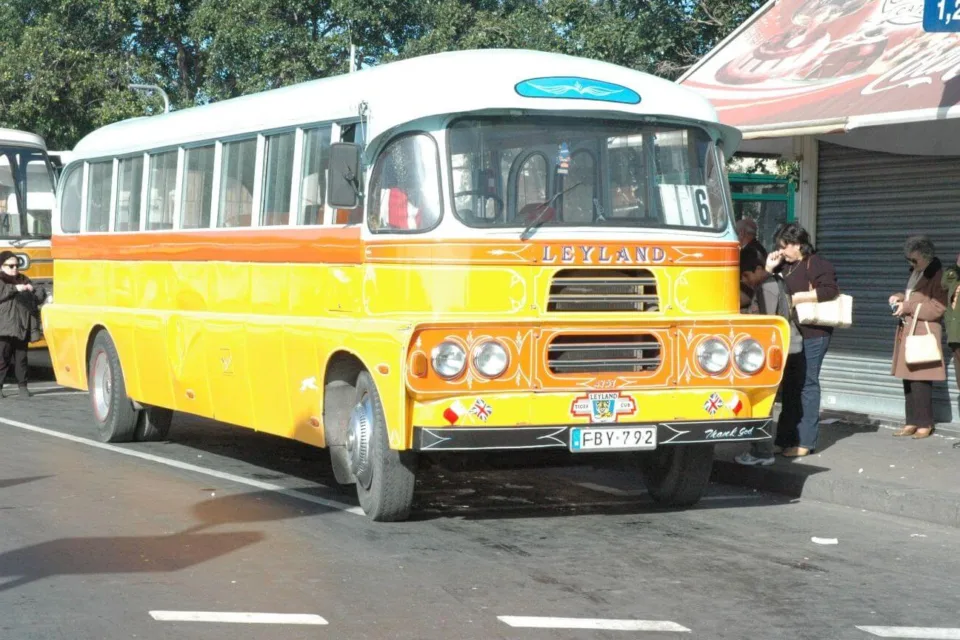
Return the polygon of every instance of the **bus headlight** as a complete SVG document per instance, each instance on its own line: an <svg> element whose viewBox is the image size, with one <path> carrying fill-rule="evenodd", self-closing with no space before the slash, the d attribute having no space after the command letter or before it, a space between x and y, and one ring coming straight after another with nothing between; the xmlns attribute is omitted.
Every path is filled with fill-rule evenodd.
<svg viewBox="0 0 960 640"><path fill-rule="evenodd" d="M707 373L716 375L722 373L728 368L730 361L730 353L729 349L724 341L718 338L710 338L700 343L696 350L696 356L700 367Z"/></svg>
<svg viewBox="0 0 960 640"><path fill-rule="evenodd" d="M509 363L509 356L505 348L498 342L491 340L482 343L475 348L473 352L473 363L477 371L487 378L495 378L501 375L506 369Z"/></svg>
<svg viewBox="0 0 960 640"><path fill-rule="evenodd" d="M443 378L447 379L451 379L456 377L462 373L466 365L466 352L456 343L447 341L440 344L432 350L431 357L433 367L436 373Z"/></svg>
<svg viewBox="0 0 960 640"><path fill-rule="evenodd" d="M734 348L734 360L738 369L743 372L749 374L757 373L763 367L765 359L764 349L759 342L753 339L744 339L736 344Z"/></svg>

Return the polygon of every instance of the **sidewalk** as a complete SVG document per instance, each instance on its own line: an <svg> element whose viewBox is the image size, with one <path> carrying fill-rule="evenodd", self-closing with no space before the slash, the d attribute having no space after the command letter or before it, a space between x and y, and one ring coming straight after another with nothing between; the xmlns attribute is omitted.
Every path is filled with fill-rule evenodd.
<svg viewBox="0 0 960 640"><path fill-rule="evenodd" d="M937 523L960 528L960 448L953 448L953 444L960 443L960 424L939 425L932 437L921 440L892 437L896 423L877 420L875 424L858 424L840 415L825 412L821 420L837 422L821 425L820 450L804 458L789 459L777 456L775 465L764 467L745 467L733 461L734 456L745 449L746 445L730 444L717 446L712 479L722 483L744 486L800 498L816 500Z"/></svg>

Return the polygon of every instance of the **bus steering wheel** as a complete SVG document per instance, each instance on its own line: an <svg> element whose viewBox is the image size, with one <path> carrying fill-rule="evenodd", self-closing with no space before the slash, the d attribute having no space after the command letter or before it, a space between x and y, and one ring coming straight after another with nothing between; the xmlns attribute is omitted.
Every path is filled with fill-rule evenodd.
<svg viewBox="0 0 960 640"><path fill-rule="evenodd" d="M474 195L479 196L482 198L488 198L493 200L497 208L494 220L498 220L502 219L504 209L503 200L498 196L482 190L475 190L467 190L454 193L454 198L467 195Z"/></svg>

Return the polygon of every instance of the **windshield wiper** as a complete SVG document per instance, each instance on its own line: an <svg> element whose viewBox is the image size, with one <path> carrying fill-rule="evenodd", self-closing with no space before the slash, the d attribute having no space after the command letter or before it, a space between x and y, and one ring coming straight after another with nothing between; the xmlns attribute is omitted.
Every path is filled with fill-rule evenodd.
<svg viewBox="0 0 960 640"><path fill-rule="evenodd" d="M541 224L552 204L561 196L575 188L582 185L582 182L577 182L562 191L557 193L548 201L540 206L540 210L534 218L526 227L520 235L520 240L525 240L529 238L529 232L533 229Z"/></svg>

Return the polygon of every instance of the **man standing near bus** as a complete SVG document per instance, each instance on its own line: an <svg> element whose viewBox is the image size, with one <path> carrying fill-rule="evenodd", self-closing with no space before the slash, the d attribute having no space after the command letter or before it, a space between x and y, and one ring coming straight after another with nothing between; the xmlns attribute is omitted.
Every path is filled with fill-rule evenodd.
<svg viewBox="0 0 960 640"><path fill-rule="evenodd" d="M736 229L740 244L742 254L745 248L750 247L754 251L759 252L765 260L767 254L766 250L757 238L758 228L756 221L750 218L742 218L736 222ZM753 297L754 292L752 288L741 279L740 290L740 313L747 313Z"/></svg>

